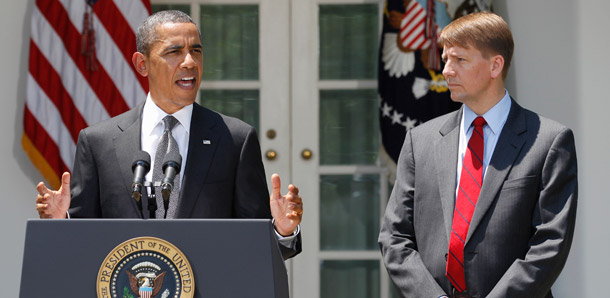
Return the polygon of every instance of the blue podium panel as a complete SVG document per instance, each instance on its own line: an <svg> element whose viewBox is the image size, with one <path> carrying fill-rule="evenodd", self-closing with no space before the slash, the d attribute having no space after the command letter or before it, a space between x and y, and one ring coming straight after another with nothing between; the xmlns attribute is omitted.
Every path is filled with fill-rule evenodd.
<svg viewBox="0 0 610 298"><path fill-rule="evenodd" d="M27 226L20 292L20 297L27 298L46 297L115 297L138 297L137 291L157 291L153 298L176 297L262 297L288 297L287 272L269 219L176 219L172 220L102 219L28 220ZM161 265L168 264L167 270L149 264L145 259L141 261L129 259L129 255L144 255L151 251L149 258L161 260ZM177 285L178 289L163 289L174 277L181 277ZM120 275L122 266L128 272L129 278ZM111 288L100 290L100 284L112 284ZM187 271L186 263L182 258L188 260L191 271ZM147 286L154 281L155 287ZM155 254L153 247L159 252Z"/></svg>

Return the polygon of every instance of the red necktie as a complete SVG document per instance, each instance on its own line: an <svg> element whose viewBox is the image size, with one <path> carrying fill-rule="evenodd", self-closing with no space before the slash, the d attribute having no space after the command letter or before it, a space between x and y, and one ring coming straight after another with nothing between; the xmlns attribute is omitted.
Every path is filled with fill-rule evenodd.
<svg viewBox="0 0 610 298"><path fill-rule="evenodd" d="M483 176L483 158L484 146L483 125L487 124L483 117L477 117L473 122L474 128L463 159L462 168L455 206L452 224L452 232L450 238L446 275L453 285L455 289L461 292L465 291L466 289L463 261L464 246L470 223L478 199L482 184Z"/></svg>

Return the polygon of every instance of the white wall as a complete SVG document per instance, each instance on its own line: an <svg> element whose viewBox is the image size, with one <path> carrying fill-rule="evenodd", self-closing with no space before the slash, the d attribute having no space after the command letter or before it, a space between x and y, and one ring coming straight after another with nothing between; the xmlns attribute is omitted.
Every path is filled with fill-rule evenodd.
<svg viewBox="0 0 610 298"><path fill-rule="evenodd" d="M15 1L1 0L0 19L0 72L0 96L3 106L0 121L0 125L5 131L4 138L0 145L0 162L3 174L0 175L0 188L4 193L0 210L0 250L2 254L0 269L0 292L2 297L18 297L20 282L26 218L33 218L37 216L34 208L35 194L35 181L41 181L41 176L31 164L22 149L21 142L23 114L25 93L25 81L27 73L27 64L29 45L29 14L33 1Z"/></svg>
<svg viewBox="0 0 610 298"><path fill-rule="evenodd" d="M580 162L580 174L579 179L581 194L579 214L579 237L576 238L575 257L570 261L568 269L582 268L565 277L566 282L573 278L581 283L562 286L568 291L569 286L573 286L571 297L578 297L579 290L587 295L581 297L607 296L608 270L610 263L608 256L610 244L610 225L607 220L610 209L610 197L608 190L610 163L610 143L609 120L610 102L608 94L608 71L610 67L610 61L606 55L610 46L610 36L607 30L610 26L610 19L607 14L610 9L610 2L603 0L587 0L579 5L576 18L580 20L577 33L578 53L580 62L577 67L578 79L579 117L578 146ZM581 267L576 263L581 262Z"/></svg>
<svg viewBox="0 0 610 298"><path fill-rule="evenodd" d="M610 268L610 259L606 257L610 241L609 223L602 221L610 208L610 199L603 186L608 182L610 163L610 133L606 130L610 105L606 91L608 84L607 74L610 64L602 52L610 48L610 36L605 30L610 27L610 19L606 14L610 9L610 2L601 0L539 0L535 1L517 0L495 0L494 5L497 12L506 18L512 28L516 46L515 56L508 83L509 92L523 105L573 128L576 135L579 164L580 193L576 235L567 266L554 287L555 297L590 297L607 295L605 284L606 268ZM41 178L21 149L22 122L29 43L29 17L34 1L16 1L0 0L0 37L3 44L0 48L0 88L5 105L0 122L6 129L5 139L0 146L0 159L4 174L0 176L0 186L6 194L2 202L0 221L2 262L0 273L0 287L3 297L18 297L26 219L36 217L34 203L35 193L34 186Z"/></svg>
<svg viewBox="0 0 610 298"><path fill-rule="evenodd" d="M608 183L610 166L608 120L607 114L610 108L607 92L609 60L601 52L610 48L610 34L606 31L610 24L607 12L610 8L610 2L601 0L539 0L535 1L515 0L495 0L494 4L497 12L505 18L511 27L515 41L514 64L507 84L510 92L523 105L539 113L571 127L575 133L579 167L579 200L576 233L567 265L553 288L556 297L608 297L605 287L607 273L605 269L610 267L610 260L607 256L610 239L609 223L604 220L610 208L610 196L603 190L604 183Z"/></svg>

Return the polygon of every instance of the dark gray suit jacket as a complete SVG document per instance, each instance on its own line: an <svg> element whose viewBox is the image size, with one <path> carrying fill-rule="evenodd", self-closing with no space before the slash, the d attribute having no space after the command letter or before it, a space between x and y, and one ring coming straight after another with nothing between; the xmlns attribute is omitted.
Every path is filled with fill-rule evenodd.
<svg viewBox="0 0 610 298"><path fill-rule="evenodd" d="M577 166L573 132L568 128L525 109L513 101L508 119L501 133L486 173L465 244L464 261L466 284L470 295L477 297L533 298L552 297L550 289L565 264L573 237L577 199ZM445 276L447 254L455 199L459 128L462 109L432 120L408 132L398 163L397 180L389 201L379 237L379 242L386 267L393 281L405 297L434 298L451 293L451 285Z"/></svg>
<svg viewBox="0 0 610 298"><path fill-rule="evenodd" d="M260 148L255 129L240 120L214 112L195 103L192 111L188 156L181 189L181 202L177 211L177 218L271 218L268 192ZM71 217L82 218L141 218L136 202L131 197L131 186L133 179L132 165L135 153L141 150L141 116L144 103L131 110L82 130L79 135L71 183L72 200L69 212ZM296 255L302 249L299 236L295 250L286 250L282 247L285 258ZM143 194L143 215L148 218L147 203L147 195ZM209 144L204 144L203 140L209 140Z"/></svg>

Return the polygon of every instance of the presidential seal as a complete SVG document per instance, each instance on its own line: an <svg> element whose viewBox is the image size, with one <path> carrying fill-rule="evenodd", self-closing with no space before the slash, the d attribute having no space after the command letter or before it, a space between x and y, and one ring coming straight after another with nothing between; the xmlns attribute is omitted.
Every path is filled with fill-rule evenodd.
<svg viewBox="0 0 610 298"><path fill-rule="evenodd" d="M125 241L114 248L103 261L97 276L97 298L194 298L195 283L192 268L184 254L172 244L162 239L153 237L139 237Z"/></svg>

